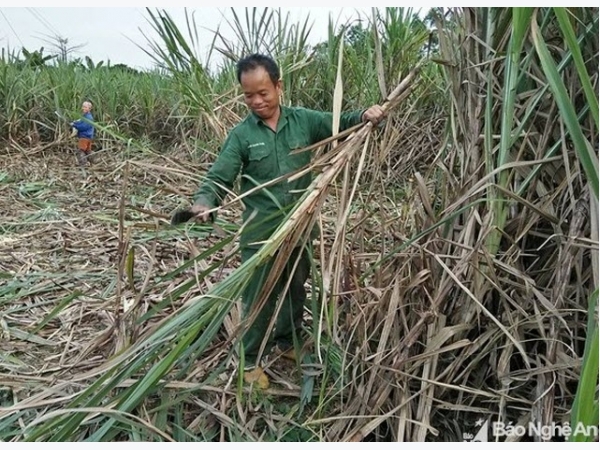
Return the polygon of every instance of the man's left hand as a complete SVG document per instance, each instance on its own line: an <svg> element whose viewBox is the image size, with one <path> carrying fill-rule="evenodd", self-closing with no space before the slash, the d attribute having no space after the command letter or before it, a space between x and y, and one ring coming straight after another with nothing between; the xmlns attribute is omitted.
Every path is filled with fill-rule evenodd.
<svg viewBox="0 0 600 450"><path fill-rule="evenodd" d="M386 114L383 109L380 105L373 105L364 112L362 116L363 121L369 121L376 125L380 123L384 119Z"/></svg>

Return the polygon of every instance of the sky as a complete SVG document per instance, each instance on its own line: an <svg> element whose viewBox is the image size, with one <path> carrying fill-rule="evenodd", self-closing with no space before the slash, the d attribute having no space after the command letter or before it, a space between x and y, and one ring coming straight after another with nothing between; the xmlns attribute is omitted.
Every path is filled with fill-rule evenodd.
<svg viewBox="0 0 600 450"><path fill-rule="evenodd" d="M90 56L94 62L110 60L112 64L121 63L139 69L151 68L154 62L140 47L150 50L146 36L155 37L154 31L149 21L150 17L145 8L141 6L116 7L112 6L91 8L83 7L0 7L0 48L19 50L24 47L31 51L44 47L44 54L55 47L57 35L68 39L68 47L83 46L72 53L72 57ZM334 6L330 7L280 8L284 15L290 13L290 22L295 23L308 16L313 25L309 38L312 45L326 39L329 17L341 23L363 16L371 14L371 8L357 8ZM222 34L231 39L235 35L226 21L233 17L230 7L187 7L188 14L194 12L201 44L197 51L202 61L206 61L207 51L214 37L214 31L219 27ZM169 7L160 4L151 6L153 10L164 9L169 13L182 31L186 29L184 6L174 6L177 2L168 2ZM236 11L244 18L245 8L235 7Z"/></svg>

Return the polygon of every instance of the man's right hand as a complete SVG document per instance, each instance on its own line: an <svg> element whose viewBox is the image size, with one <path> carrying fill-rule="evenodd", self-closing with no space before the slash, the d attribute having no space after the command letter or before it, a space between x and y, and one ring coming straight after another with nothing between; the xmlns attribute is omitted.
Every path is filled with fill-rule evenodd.
<svg viewBox="0 0 600 450"><path fill-rule="evenodd" d="M210 221L210 213L208 212L211 208L209 206L202 204L195 204L189 209L194 215L194 220L198 222L202 222L204 223Z"/></svg>

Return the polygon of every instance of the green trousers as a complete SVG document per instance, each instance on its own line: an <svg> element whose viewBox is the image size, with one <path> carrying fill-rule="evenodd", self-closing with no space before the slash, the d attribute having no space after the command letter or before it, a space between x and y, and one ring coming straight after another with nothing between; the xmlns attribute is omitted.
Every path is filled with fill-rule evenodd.
<svg viewBox="0 0 600 450"><path fill-rule="evenodd" d="M265 336L269 324L277 306L278 301L290 278L291 282L276 320L274 332L270 337L265 348L266 354L274 343L289 347L293 344L293 336L294 332L298 333L302 322L303 309L306 298L306 291L304 285L310 273L310 262L308 249L297 247L293 252L267 300L254 322L246 331L242 339L244 350L245 358L248 363L255 363L261 343ZM259 300L258 296L271 271L276 255L257 268L249 284L242 294L243 311L242 320L246 319L249 315L253 304ZM243 248L241 254L243 263L252 257L259 249ZM293 267L301 251L302 253L294 272Z"/></svg>

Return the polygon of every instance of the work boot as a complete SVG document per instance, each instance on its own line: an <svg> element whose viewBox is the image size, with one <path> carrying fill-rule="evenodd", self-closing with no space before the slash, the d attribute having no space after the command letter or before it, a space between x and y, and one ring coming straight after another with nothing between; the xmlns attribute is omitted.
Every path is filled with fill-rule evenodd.
<svg viewBox="0 0 600 450"><path fill-rule="evenodd" d="M295 362L298 360L298 356L296 353L293 343L286 341L278 341L273 351L273 355L277 358L281 357L281 358L289 360Z"/></svg>

